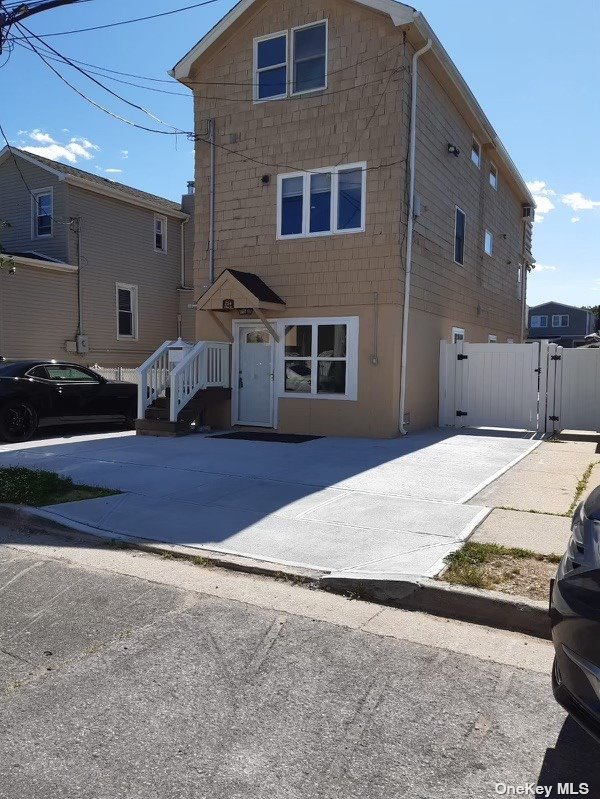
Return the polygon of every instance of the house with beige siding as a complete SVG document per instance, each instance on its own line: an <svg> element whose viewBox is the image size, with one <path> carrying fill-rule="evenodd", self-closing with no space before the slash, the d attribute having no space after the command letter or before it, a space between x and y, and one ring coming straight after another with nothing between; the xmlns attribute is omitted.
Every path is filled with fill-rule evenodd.
<svg viewBox="0 0 600 799"><path fill-rule="evenodd" d="M221 363L230 349L231 392L209 398L209 388L227 385L213 374L194 382L183 365L176 370L189 397L204 390L202 418L205 423L260 427L288 433L389 437L437 424L440 340L519 342L523 339L526 281L532 264L531 233L535 201L478 102L423 16L408 5L388 0L242 0L176 64L171 73L195 95L196 177L194 283L196 305L194 349L188 363ZM176 425L183 395L171 403L170 424ZM171 382L171 398L180 389Z"/></svg>
<svg viewBox="0 0 600 799"><path fill-rule="evenodd" d="M93 365L137 367L167 338L193 335L193 314L187 306L193 301L192 283L193 213L194 194L185 195L179 204L75 168L8 146L0 152L0 280L0 355L11 358L57 358Z"/></svg>

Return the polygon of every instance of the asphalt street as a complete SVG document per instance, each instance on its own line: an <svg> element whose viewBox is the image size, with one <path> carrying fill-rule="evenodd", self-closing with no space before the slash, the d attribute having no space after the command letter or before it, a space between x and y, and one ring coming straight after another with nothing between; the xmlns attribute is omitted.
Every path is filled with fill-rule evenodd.
<svg viewBox="0 0 600 799"><path fill-rule="evenodd" d="M0 538L0 796L4 799L196 799L200 797L239 799L330 797L386 799L480 798L498 796L496 785L589 783L591 796L600 796L599 748L553 703L549 682L551 650L547 642L354 601L289 584L67 539L4 532Z"/></svg>

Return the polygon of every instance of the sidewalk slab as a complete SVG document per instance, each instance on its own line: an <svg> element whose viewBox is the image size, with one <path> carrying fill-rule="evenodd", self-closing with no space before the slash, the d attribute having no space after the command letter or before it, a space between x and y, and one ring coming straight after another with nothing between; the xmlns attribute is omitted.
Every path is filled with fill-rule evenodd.
<svg viewBox="0 0 600 799"><path fill-rule="evenodd" d="M494 543L502 546L527 549L543 555L562 555L566 548L570 535L571 518L544 514L494 509L487 517L471 538L471 542L488 543Z"/></svg>

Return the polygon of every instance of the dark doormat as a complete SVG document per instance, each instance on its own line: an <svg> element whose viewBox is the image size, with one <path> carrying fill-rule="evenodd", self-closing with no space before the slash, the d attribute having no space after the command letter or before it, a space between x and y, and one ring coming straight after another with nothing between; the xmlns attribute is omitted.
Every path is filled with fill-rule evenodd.
<svg viewBox="0 0 600 799"><path fill-rule="evenodd" d="M323 438L323 436L304 435L292 434L285 434L262 432L234 432L230 433L220 434L208 436L212 438L231 439L280 443L284 443L299 444Z"/></svg>

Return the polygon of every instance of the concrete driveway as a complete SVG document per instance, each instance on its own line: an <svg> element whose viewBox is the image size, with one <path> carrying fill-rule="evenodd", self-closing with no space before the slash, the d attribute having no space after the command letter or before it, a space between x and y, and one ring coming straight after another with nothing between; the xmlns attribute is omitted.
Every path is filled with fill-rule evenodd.
<svg viewBox="0 0 600 799"><path fill-rule="evenodd" d="M488 508L464 503L539 444L528 434L435 430L394 440L324 438L297 444L232 440L199 435L176 439L138 437L126 432L0 446L0 464L50 470L72 478L75 482L120 489L121 495L59 505L42 509L47 517L95 534L127 536L252 557L259 560L346 574L432 576L440 570L443 558L465 540L489 512Z"/></svg>

